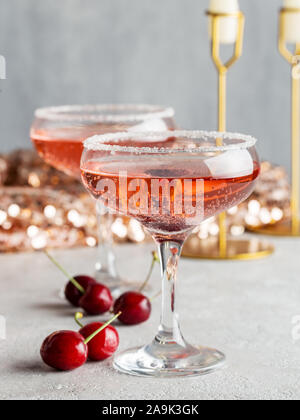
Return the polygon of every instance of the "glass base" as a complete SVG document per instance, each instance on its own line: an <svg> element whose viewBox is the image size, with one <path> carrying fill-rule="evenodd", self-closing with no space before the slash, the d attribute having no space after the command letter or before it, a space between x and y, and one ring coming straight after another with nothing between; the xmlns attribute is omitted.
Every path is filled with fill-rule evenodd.
<svg viewBox="0 0 300 420"><path fill-rule="evenodd" d="M217 350L203 347L194 347L190 345L180 345L176 343L161 344L154 340L152 344L143 347L130 349L115 356L113 366L122 373L138 376L149 377L172 377L195 376L208 374L224 366L225 360L225 355Z"/></svg>

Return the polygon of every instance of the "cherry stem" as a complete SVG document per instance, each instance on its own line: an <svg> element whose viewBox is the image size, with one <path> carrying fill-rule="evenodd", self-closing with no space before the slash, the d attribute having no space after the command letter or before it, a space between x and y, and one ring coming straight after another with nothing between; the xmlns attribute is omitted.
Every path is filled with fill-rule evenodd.
<svg viewBox="0 0 300 420"><path fill-rule="evenodd" d="M109 325L116 319L121 315L121 312L120 312L117 314L112 318L104 324L97 330L87 338L84 342L86 344L87 344L97 335Z"/></svg>
<svg viewBox="0 0 300 420"><path fill-rule="evenodd" d="M80 312L76 312L75 315L74 320L75 318L75 322L79 325L79 327L83 328L83 324L78 320L83 318L83 314Z"/></svg>
<svg viewBox="0 0 300 420"><path fill-rule="evenodd" d="M54 265L61 271L76 288L83 294L85 293L85 289L71 276L69 274L53 257L49 254L47 250L44 250L45 255L49 258Z"/></svg>
<svg viewBox="0 0 300 420"><path fill-rule="evenodd" d="M159 262L159 258L156 252L154 250L153 255L153 257L149 272L145 280L138 290L140 292L142 292L148 283L151 277L154 267L157 261L158 262Z"/></svg>

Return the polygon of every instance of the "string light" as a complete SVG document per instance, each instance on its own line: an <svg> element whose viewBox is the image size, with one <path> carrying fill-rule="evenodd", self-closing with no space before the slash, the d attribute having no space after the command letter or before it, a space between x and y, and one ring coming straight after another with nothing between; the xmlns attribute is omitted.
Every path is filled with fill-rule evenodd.
<svg viewBox="0 0 300 420"><path fill-rule="evenodd" d="M258 216L261 208L259 201L255 200L250 200L248 204L248 210L250 214L254 216Z"/></svg>
<svg viewBox="0 0 300 420"><path fill-rule="evenodd" d="M276 207L274 208L273 208L271 213L272 217L273 220L278 222L278 221L282 220L284 214L283 213L283 212L280 208Z"/></svg>
<svg viewBox="0 0 300 420"><path fill-rule="evenodd" d="M228 210L228 214L231 215L236 215L238 212L238 206L236 206L232 207L232 208Z"/></svg>
<svg viewBox="0 0 300 420"><path fill-rule="evenodd" d="M210 235L215 236L219 234L219 227L217 223L213 223L209 228L209 231Z"/></svg>
<svg viewBox="0 0 300 420"><path fill-rule="evenodd" d="M131 219L128 226L128 238L133 241L139 243L144 241L146 236L144 231L140 223L134 219Z"/></svg>
<svg viewBox="0 0 300 420"><path fill-rule="evenodd" d="M269 224L272 220L271 214L269 210L266 208L262 208L259 213L259 217L260 221L264 224Z"/></svg>
<svg viewBox="0 0 300 420"><path fill-rule="evenodd" d="M14 218L18 217L21 211L20 207L16 204L11 204L8 209L8 214L9 216Z"/></svg>
<svg viewBox="0 0 300 420"><path fill-rule="evenodd" d="M93 237L87 237L86 240L86 244L90 247L95 247L97 243L97 240Z"/></svg>
<svg viewBox="0 0 300 420"><path fill-rule="evenodd" d="M127 229L123 222L122 218L117 218L112 225L112 232L120 238L124 239L127 235Z"/></svg>
<svg viewBox="0 0 300 420"><path fill-rule="evenodd" d="M4 225L2 225L5 230L10 230L12 227L12 223L9 221L7 221L2 224Z"/></svg>
<svg viewBox="0 0 300 420"><path fill-rule="evenodd" d="M47 245L47 239L46 235L42 233L32 239L31 242L32 247L36 250L39 250L45 248Z"/></svg>
<svg viewBox="0 0 300 420"><path fill-rule="evenodd" d="M39 232L39 228L36 226L32 225L27 228L27 233L28 237L33 238L38 235Z"/></svg>
<svg viewBox="0 0 300 420"><path fill-rule="evenodd" d="M56 216L56 212L57 212L55 207L52 205L47 205L44 209L44 214L47 218L52 219Z"/></svg>
<svg viewBox="0 0 300 420"><path fill-rule="evenodd" d="M84 217L80 215L78 211L73 209L68 212L68 219L75 227L79 228L83 226L84 226L85 222Z"/></svg>

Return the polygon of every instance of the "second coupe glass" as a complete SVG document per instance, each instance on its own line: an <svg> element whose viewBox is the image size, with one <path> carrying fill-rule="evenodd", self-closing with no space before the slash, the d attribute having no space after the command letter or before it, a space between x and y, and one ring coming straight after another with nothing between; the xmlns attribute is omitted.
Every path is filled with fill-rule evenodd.
<svg viewBox="0 0 300 420"><path fill-rule="evenodd" d="M35 117L31 130L31 138L39 154L47 163L73 177L80 179L80 161L83 148L83 141L94 134L114 133L120 131L158 131L175 128L173 109L150 105L74 105L43 108L36 110ZM117 294L123 283L117 273L114 254L111 247L112 238L111 231L112 218L108 215L104 218L102 205L98 202L97 209L99 224L99 255L96 267L98 280L103 282Z"/></svg>

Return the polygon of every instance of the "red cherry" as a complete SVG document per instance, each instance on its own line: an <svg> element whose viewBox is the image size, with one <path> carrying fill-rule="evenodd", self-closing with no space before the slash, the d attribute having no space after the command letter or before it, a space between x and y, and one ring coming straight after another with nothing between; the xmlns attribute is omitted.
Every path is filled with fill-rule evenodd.
<svg viewBox="0 0 300 420"><path fill-rule="evenodd" d="M66 286L65 291L65 296L68 301L75 307L79 307L79 301L82 297L82 293L74 285L71 281L69 281ZM84 275L80 275L73 278L82 286L85 291L90 284L95 284L96 280L93 278L89 276Z"/></svg>
<svg viewBox="0 0 300 420"><path fill-rule="evenodd" d="M71 331L59 331L52 334L46 338L42 345L40 353L43 360L50 367L63 371L67 371L75 369L81 366L86 362L88 353L88 348L84 341L84 338L79 333Z"/></svg>
<svg viewBox="0 0 300 420"><path fill-rule="evenodd" d="M105 286L99 283L95 284L92 284L88 286L84 294L79 301L80 307L84 309L88 314L95 315L100 315L108 311L111 307L113 303L113 299L110 290Z"/></svg>
<svg viewBox="0 0 300 420"><path fill-rule="evenodd" d="M123 324L134 325L142 323L149 319L151 312L151 303L149 299L141 293L132 291L133 292L127 292L121 295L116 301L114 305L114 313L116 314L119 312L121 312L119 319Z"/></svg>
<svg viewBox="0 0 300 420"><path fill-rule="evenodd" d="M113 355L117 349L119 345L119 336L117 330L113 326L109 325L88 343L88 356L89 360L98 361L104 360ZM98 322L94 322L83 327L79 332L84 338L87 338L104 325L104 323Z"/></svg>

